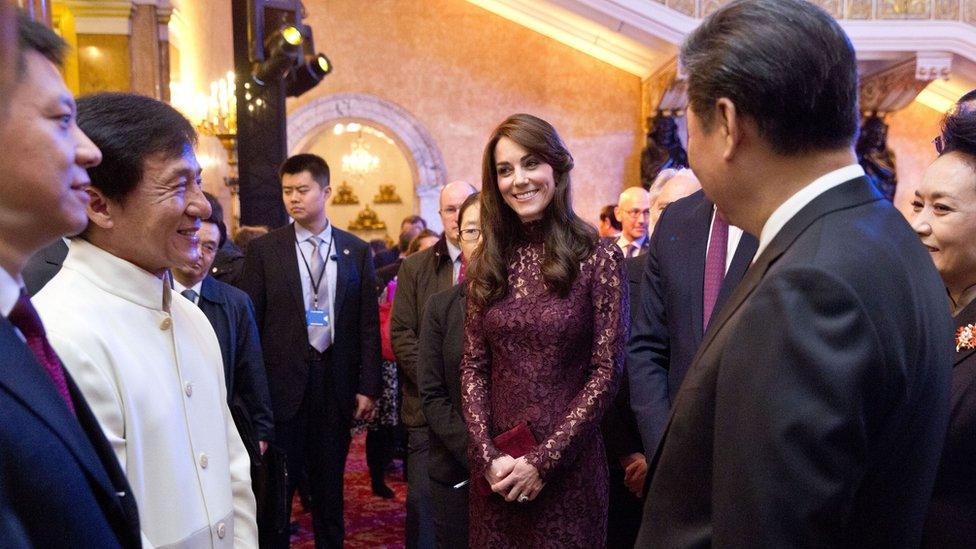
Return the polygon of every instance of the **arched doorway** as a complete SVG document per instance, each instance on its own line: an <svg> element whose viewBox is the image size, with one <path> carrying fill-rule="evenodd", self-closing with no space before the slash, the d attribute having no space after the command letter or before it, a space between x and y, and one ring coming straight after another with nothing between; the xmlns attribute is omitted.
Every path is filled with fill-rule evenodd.
<svg viewBox="0 0 976 549"><path fill-rule="evenodd" d="M368 205L386 223L388 234L395 239L398 235L401 213L416 213L424 217L433 229L439 230L438 201L439 190L446 182L443 157L427 130L408 112L400 106L371 95L350 93L332 95L311 101L288 116L287 125L289 155L308 151L332 155L333 178L334 186L346 179L360 203L341 207L356 210L354 214L331 207L329 215L337 215L337 227L346 228L341 219L353 219ZM361 131L364 143L378 156L387 155L392 168L398 163L387 146L392 145L402 154L410 175L409 185L402 185L394 181L383 181L380 174L370 182L363 180L360 189L342 170L341 151L349 152L352 140L359 137ZM395 184L404 204L411 204L410 209L399 208L394 204L375 204L374 199L380 184ZM357 131L348 131L350 122ZM361 231L360 236L374 237ZM388 176L396 177L394 169ZM341 125L342 132L336 132Z"/></svg>

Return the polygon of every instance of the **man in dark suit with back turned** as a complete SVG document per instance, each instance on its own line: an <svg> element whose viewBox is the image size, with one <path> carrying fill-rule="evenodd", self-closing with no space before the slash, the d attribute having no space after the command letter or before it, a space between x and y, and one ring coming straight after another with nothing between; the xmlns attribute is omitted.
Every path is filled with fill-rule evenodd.
<svg viewBox="0 0 976 549"><path fill-rule="evenodd" d="M373 264L369 247L364 241L331 225L324 206L331 193L328 165L318 156L302 153L285 160L280 172L284 204L293 222L251 242L247 250L242 286L253 300L264 352L275 421L276 442L287 452L289 471L304 471L308 473L316 547L341 547L344 534L342 507L344 467L349 448L351 419L370 419L381 390L379 321ZM288 547L287 530L280 541L282 547ZM294 490L294 482L290 482L288 505Z"/></svg>
<svg viewBox="0 0 976 549"><path fill-rule="evenodd" d="M701 191L697 190L689 196L676 200L664 209L652 234L648 253L635 259L626 259L632 287L636 284L641 286L632 302L632 327L628 347L627 371L630 383L630 400L649 460L660 439L674 398L701 342L705 327L742 278L754 255L758 244L756 238L727 223ZM669 188L687 190L700 189L699 182L690 169L680 171L669 180L661 196L669 200ZM706 271L711 276L706 286Z"/></svg>
<svg viewBox="0 0 976 549"><path fill-rule="evenodd" d="M140 547L140 531L135 501L116 457L85 400L46 339L44 328L22 286L21 271L32 253L62 237L85 229L88 177L86 170L101 162L101 152L81 131L75 121L75 104L57 69L67 45L48 28L19 16L17 23L17 51L4 54L1 63L14 61L14 79L4 83L4 95L0 100L0 237L0 539L5 547L79 547L95 545L106 547Z"/></svg>
<svg viewBox="0 0 976 549"><path fill-rule="evenodd" d="M918 547L947 423L952 334L944 287L925 251L901 214L873 188L855 158L852 145L859 125L857 65L854 50L839 24L820 8L804 0L740 0L727 5L704 20L683 45L680 58L688 74L689 158L706 194L730 223L759 238L758 256L719 312L711 319L698 352L674 400L671 415L651 466L652 478L638 542L639 547L717 546L724 547Z"/></svg>

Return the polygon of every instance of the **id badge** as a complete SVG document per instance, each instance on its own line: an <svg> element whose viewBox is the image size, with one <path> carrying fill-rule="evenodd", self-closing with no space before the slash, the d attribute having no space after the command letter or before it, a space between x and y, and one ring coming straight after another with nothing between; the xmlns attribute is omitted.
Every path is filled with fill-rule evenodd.
<svg viewBox="0 0 976 549"><path fill-rule="evenodd" d="M308 326L316 326L329 327L329 316L327 311L315 310L306 310L306 321Z"/></svg>

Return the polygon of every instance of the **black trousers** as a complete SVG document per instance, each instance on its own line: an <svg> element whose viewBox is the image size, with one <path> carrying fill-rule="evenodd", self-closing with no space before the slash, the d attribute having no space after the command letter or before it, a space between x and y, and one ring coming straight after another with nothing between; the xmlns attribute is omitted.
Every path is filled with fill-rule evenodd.
<svg viewBox="0 0 976 549"><path fill-rule="evenodd" d="M468 485L457 488L430 478L430 490L432 502L432 514L438 549L468 548L469 544L469 495L470 489Z"/></svg>
<svg viewBox="0 0 976 549"><path fill-rule="evenodd" d="M298 412L291 420L276 423L276 440L286 453L289 471L305 471L307 475L316 548L342 548L344 534L343 503L344 470L351 439L350 430L351 410L345 410L334 388L331 352L318 353L312 350L308 361L309 375L304 397ZM298 475L290 476L287 503L291 506ZM283 549L289 547L287 530L277 545Z"/></svg>
<svg viewBox="0 0 976 549"><path fill-rule="evenodd" d="M374 427L370 427L367 431L365 446L366 446L366 459L372 483L385 483L385 471L392 461L395 447L396 426L381 425Z"/></svg>
<svg viewBox="0 0 976 549"><path fill-rule="evenodd" d="M624 484L625 472L620 466L610 465L609 470L609 488L608 531L607 545L608 549L624 548L629 549L634 547L643 516L643 506L644 500L636 497Z"/></svg>

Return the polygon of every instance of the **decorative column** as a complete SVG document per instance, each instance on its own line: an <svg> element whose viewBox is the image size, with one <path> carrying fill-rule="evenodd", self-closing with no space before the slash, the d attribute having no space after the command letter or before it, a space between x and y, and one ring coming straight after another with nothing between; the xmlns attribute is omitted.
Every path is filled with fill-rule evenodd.
<svg viewBox="0 0 976 549"><path fill-rule="evenodd" d="M131 91L157 99L162 99L160 60L159 22L157 15L157 6L155 0L133 0L131 16L131 33L129 42L130 50L131 84Z"/></svg>
<svg viewBox="0 0 976 549"><path fill-rule="evenodd" d="M160 4L157 8L159 67L159 73L160 97L162 101L170 102L170 63L169 30L168 26L173 9L168 0L161 0Z"/></svg>

